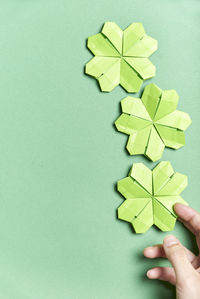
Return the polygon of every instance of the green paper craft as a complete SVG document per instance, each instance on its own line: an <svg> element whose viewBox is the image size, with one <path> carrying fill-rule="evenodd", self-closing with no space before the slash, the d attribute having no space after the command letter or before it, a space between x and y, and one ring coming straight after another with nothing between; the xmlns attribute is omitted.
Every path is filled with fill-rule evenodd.
<svg viewBox="0 0 200 299"><path fill-rule="evenodd" d="M132 168L129 173L129 176L119 181L117 185L118 190L126 199L118 209L118 218L131 223L136 233L145 233L153 224L163 231L169 231L173 230L177 217L173 210L173 204L178 203L187 204L179 194L187 187L187 177L179 173L175 173L170 163L171 162L163 161L158 164L152 171L142 163L133 164Z"/></svg>
<svg viewBox="0 0 200 299"><path fill-rule="evenodd" d="M185 137L184 132L191 123L190 117L187 113L177 110L176 109L178 102L178 95L175 90L168 90L162 91L159 87L154 84L148 84L145 88L141 99L128 96L121 101L122 113L120 117L115 121L115 125L118 131L130 135L126 146L128 151L132 155L143 154L151 160L156 161L160 159L163 153L164 147L169 147L175 149L182 147L185 143Z"/></svg>
<svg viewBox="0 0 200 299"><path fill-rule="evenodd" d="M133 23L123 31L115 22L105 22L101 32L88 38L87 46L95 56L86 64L85 73L97 79L102 91L110 92L117 86L120 84L127 92L138 92L144 80L154 77L156 71L155 67L148 58L151 54L157 50L157 41L146 34L141 23Z"/></svg>

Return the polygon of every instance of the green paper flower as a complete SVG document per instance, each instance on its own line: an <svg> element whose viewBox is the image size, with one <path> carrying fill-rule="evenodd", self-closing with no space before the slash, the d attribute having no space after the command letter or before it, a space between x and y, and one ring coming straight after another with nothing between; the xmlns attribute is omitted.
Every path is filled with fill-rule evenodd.
<svg viewBox="0 0 200 299"><path fill-rule="evenodd" d="M118 131L130 135L128 140L127 147L128 152L132 155L143 154L151 160L156 161L160 159L163 153L165 146L175 149L182 147L185 143L185 136L184 132L191 123L191 119L187 113L177 110L176 109L178 102L178 95L175 90L168 90L162 91L159 87L154 84L148 84L145 88L141 99L128 96L121 101L122 112L121 116L115 121L115 125Z"/></svg>
<svg viewBox="0 0 200 299"><path fill-rule="evenodd" d="M103 27L101 33L92 36L88 38L87 46L95 56L95 57L86 64L85 72L98 80L101 90L107 92L111 91L120 84L127 92L138 92L142 84L143 80L145 80L155 76L155 67L148 58L151 54L157 50L157 41L145 34L145 33L142 23L133 23L123 31L118 25L113 22L106 22Z"/></svg>
<svg viewBox="0 0 200 299"><path fill-rule="evenodd" d="M118 218L127 221L131 223L136 233L145 233L153 224L163 231L168 231L173 230L177 217L173 210L173 204L178 203L187 204L180 195L187 185L187 177L179 173L175 173L170 163L170 162L162 161L152 171L142 163L135 163L130 171L129 176L119 181L117 186L118 190L126 199L118 209Z"/></svg>

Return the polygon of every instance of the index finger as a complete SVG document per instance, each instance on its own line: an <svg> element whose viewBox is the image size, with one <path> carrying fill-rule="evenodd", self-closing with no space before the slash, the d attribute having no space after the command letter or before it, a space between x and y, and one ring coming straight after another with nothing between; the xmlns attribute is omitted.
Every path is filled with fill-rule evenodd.
<svg viewBox="0 0 200 299"><path fill-rule="evenodd" d="M174 210L178 216L180 221L193 233L194 233L197 238L200 239L200 213L196 211L190 207L179 203L178 203L174 205Z"/></svg>

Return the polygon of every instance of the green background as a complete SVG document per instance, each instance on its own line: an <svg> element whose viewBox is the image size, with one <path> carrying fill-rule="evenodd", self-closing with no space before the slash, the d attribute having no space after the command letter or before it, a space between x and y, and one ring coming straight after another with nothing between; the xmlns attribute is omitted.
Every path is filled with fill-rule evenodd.
<svg viewBox="0 0 200 299"><path fill-rule="evenodd" d="M114 21L123 29L133 22L142 22L148 34L158 40L159 48L150 59L157 66L157 76L143 85L154 82L163 89L176 89L180 96L179 109L188 112L191 116L193 123L186 133L186 146L176 151L165 149L162 160L170 160L175 170L189 176L189 185L182 195L194 208L199 209L200 151L199 117L200 111L200 71L199 67L200 55L199 27L200 23L200 2L196 0L168 0L164 1L108 0L95 1L89 0L70 1L58 0L0 0L0 298L7 299L89 299L170 298L174 296L174 290L167 284L157 281L148 281L145 277L146 270L155 265L165 265L164 261L159 260L155 261L146 260L142 254L143 248L152 244L161 242L166 234L153 227L143 235L134 234L129 224L116 219L116 210L123 200L115 189L116 181L126 176L133 162L143 161L149 167L156 165L141 156L130 157L125 150L126 136L115 131L113 123L120 113L119 101L128 94L119 86L112 93L101 93L95 80L84 74L84 65L93 56L86 48L86 38L99 32L104 21ZM194 239L181 224L177 222L174 233L188 247L194 249Z"/></svg>

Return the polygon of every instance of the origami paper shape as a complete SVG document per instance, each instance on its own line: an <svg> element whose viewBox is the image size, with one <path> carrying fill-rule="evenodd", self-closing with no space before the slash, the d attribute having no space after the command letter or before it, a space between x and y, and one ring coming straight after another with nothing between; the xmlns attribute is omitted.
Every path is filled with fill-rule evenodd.
<svg viewBox="0 0 200 299"><path fill-rule="evenodd" d="M88 38L87 46L95 56L86 64L85 73L97 79L102 91L110 92L117 86L120 84L127 92L138 92L142 84L143 80L145 80L155 76L155 67L148 58L151 54L157 50L157 41L146 34L141 23L133 23L123 31L115 22L105 22L101 32Z"/></svg>
<svg viewBox="0 0 200 299"><path fill-rule="evenodd" d="M136 233L145 233L153 224L163 231L168 231L173 230L177 217L173 209L173 204L178 203L187 204L180 195L187 185L187 177L184 175L174 171L170 163L171 162L163 161L158 164L152 171L142 163L137 163L133 164L128 176L118 182L117 186L118 190L126 199L118 209L118 218L131 223Z"/></svg>
<svg viewBox="0 0 200 299"><path fill-rule="evenodd" d="M143 154L151 160L156 161L160 159L163 153L164 147L169 147L175 149L182 147L185 143L185 136L184 132L191 123L190 117L187 113L177 110L176 109L179 97L175 90L166 90L162 91L159 87L154 84L148 84L145 88L141 99L128 96L121 101L122 113L120 117L115 121L115 125L118 131L129 135L129 137L126 148L131 155Z"/></svg>

